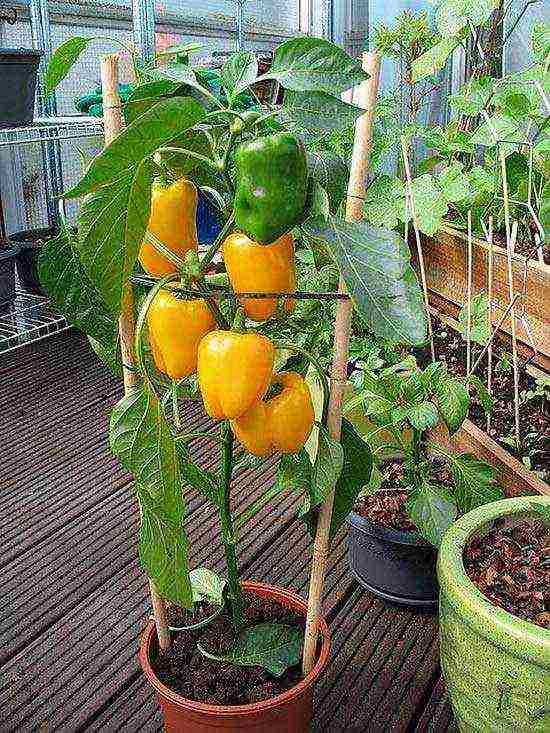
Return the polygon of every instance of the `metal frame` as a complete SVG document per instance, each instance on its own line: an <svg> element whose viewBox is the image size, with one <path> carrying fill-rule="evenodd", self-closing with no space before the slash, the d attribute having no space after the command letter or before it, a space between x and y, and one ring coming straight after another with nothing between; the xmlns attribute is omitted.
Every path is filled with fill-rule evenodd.
<svg viewBox="0 0 550 733"><path fill-rule="evenodd" d="M18 348L43 339L71 327L63 316L59 315L51 306L50 301L47 297L38 295L30 294L20 290L16 292L14 304L0 308L0 359L5 354Z"/></svg>

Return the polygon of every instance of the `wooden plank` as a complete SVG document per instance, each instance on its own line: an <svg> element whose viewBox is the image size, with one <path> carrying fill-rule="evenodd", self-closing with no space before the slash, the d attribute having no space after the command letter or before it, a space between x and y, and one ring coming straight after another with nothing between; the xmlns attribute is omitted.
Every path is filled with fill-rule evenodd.
<svg viewBox="0 0 550 733"><path fill-rule="evenodd" d="M452 711L442 676L439 676L430 696L428 701L423 710L415 730L419 733L443 733L457 730Z"/></svg>

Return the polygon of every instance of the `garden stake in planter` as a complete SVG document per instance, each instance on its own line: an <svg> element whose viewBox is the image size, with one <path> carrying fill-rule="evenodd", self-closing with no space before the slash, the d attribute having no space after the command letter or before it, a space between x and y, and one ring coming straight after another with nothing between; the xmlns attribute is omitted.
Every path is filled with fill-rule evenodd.
<svg viewBox="0 0 550 733"><path fill-rule="evenodd" d="M354 98L366 111L356 123L355 135L346 206L346 220L353 221L361 219L366 177L372 141L372 126L380 72L380 57L373 53L362 53L362 67L371 77L359 87ZM303 673L307 675L313 666L316 652L318 632L318 620L324 584L329 548L329 536L335 491L331 491L320 510L313 551L308 598L308 610L303 660ZM331 388L328 412L328 427L334 439L339 441L341 432L343 395L347 377L348 351L351 325L352 305L351 300L339 302L336 315L334 339L334 352L331 373ZM340 277L339 292L345 292L345 282Z"/></svg>
<svg viewBox="0 0 550 733"><path fill-rule="evenodd" d="M121 102L118 90L118 55L114 54L101 57L101 80L104 105L104 129L105 145L107 146L122 132L124 125ZM139 383L138 373L135 369L134 342L135 334L134 303L131 283L127 284L124 290L122 310L119 319L119 332L125 394L129 394ZM160 647L166 650L170 645L170 637L164 601L158 593L152 580L149 580L150 594Z"/></svg>
<svg viewBox="0 0 550 733"><path fill-rule="evenodd" d="M489 249L488 254L488 292L489 314L489 323L492 324L492 311L493 307L492 303L493 291L494 254L493 245L493 216L489 217L489 226L487 232L487 241ZM493 352L492 341L490 341L488 347L488 362L487 385L488 394L492 397L492 379L493 357ZM490 413L487 414L487 431L490 429L491 419Z"/></svg>

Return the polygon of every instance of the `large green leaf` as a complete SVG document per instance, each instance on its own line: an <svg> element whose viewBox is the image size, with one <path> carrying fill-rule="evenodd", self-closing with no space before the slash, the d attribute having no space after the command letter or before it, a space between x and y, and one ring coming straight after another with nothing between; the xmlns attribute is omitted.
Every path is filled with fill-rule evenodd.
<svg viewBox="0 0 550 733"><path fill-rule="evenodd" d="M50 94L67 75L74 64L87 47L90 42L94 40L93 37L85 37L75 36L66 41L57 48L49 61L44 80L45 93Z"/></svg>
<svg viewBox="0 0 550 733"><path fill-rule="evenodd" d="M429 400L425 400L408 408L407 409L406 416L412 426L418 430L423 431L435 427L439 420L439 417L436 406Z"/></svg>
<svg viewBox="0 0 550 733"><path fill-rule="evenodd" d="M334 537L351 511L362 488L370 482L373 465L373 457L370 447L360 436L350 422L344 419L342 423L341 434L341 443L344 455L343 468L336 484L332 518L330 532L330 539Z"/></svg>
<svg viewBox="0 0 550 733"><path fill-rule="evenodd" d="M196 101L188 97L176 97L159 102L137 118L99 155L94 158L82 178L74 187L64 194L65 198L76 198L97 190L107 184L122 184L135 175L135 171L143 159L150 155L161 146L175 144L184 133L203 119L205 114L203 107Z"/></svg>
<svg viewBox="0 0 550 733"><path fill-rule="evenodd" d="M521 122L510 116L502 113L497 113L481 124L474 132L471 139L474 144L490 147L494 146L500 141L516 141L520 142L522 138L522 127Z"/></svg>
<svg viewBox="0 0 550 733"><path fill-rule="evenodd" d="M349 171L343 160L337 155L327 151L316 153L308 153L308 166L309 174L326 192L329 198L331 212L335 213L346 194Z"/></svg>
<svg viewBox="0 0 550 733"><path fill-rule="evenodd" d="M380 174L367 189L363 206L363 211L366 218L373 226L391 229L396 229L400 220L405 220L405 186L399 178L386 174Z"/></svg>
<svg viewBox="0 0 550 733"><path fill-rule="evenodd" d="M301 130L305 130L309 132L318 131L324 132L335 130L343 130L355 124L356 120L363 114L364 110L354 105L345 102L325 92L316 91L298 92L287 90L284 96L284 102L280 112L281 117L289 124Z"/></svg>
<svg viewBox="0 0 550 733"><path fill-rule="evenodd" d="M215 655L205 649L204 643L199 642L198 648L203 655L210 659L223 661L242 666L261 666L273 675L278 677L282 676L287 669L298 664L300 660L303 640L303 631L299 628L283 624L263 623L244 629L231 650L224 655Z"/></svg>
<svg viewBox="0 0 550 733"><path fill-rule="evenodd" d="M326 427L322 425L319 429L317 453L311 471L311 478L304 501L299 511L299 517L310 527L315 524L315 511L325 500L334 488L342 470L344 457L342 445L337 441L335 441Z"/></svg>
<svg viewBox="0 0 550 733"><path fill-rule="evenodd" d="M208 601L219 605L223 605L223 592L226 585L226 580L217 575L216 573L205 567L200 567L192 570L189 575L191 583L194 604L200 601Z"/></svg>
<svg viewBox="0 0 550 733"><path fill-rule="evenodd" d="M467 512L481 505L503 498L502 490L495 482L495 471L491 465L469 453L459 455L453 454L447 456L456 488L456 495L458 503L462 512Z"/></svg>
<svg viewBox="0 0 550 733"><path fill-rule="evenodd" d="M455 37L443 38L443 39L429 49L423 54L412 62L412 79L413 83L433 74L443 69L448 59L452 53L459 44L459 40Z"/></svg>
<svg viewBox="0 0 550 733"><path fill-rule="evenodd" d="M124 109L125 120L128 125L140 116L156 105L162 98L174 95L181 85L169 80L162 79L139 85L130 95Z"/></svg>
<svg viewBox="0 0 550 733"><path fill-rule="evenodd" d="M531 43L534 56L540 63L544 64L550 53L550 23L546 22L538 21L533 24L531 35Z"/></svg>
<svg viewBox="0 0 550 733"><path fill-rule="evenodd" d="M350 57L343 49L324 39L309 37L301 37L287 40L277 48L271 69L260 78L276 79L287 89L295 91L322 91L336 95L362 82L368 77L357 60Z"/></svg>
<svg viewBox="0 0 550 733"><path fill-rule="evenodd" d="M279 462L277 478L277 487L282 491L293 491L299 493L309 491L311 480L312 465L306 451L302 448L298 453L290 454L283 454Z"/></svg>
<svg viewBox="0 0 550 733"><path fill-rule="evenodd" d="M453 523L457 515L457 508L452 498L448 496L444 487L424 482L421 488L415 491L406 504L407 512L411 520L425 539L436 547L440 545L442 537L447 528Z"/></svg>
<svg viewBox="0 0 550 733"><path fill-rule="evenodd" d="M327 221L320 219L305 222L304 228L310 236L319 238L326 242L340 270L355 305L373 332L378 336L410 344L419 344L425 341L427 324L422 295L417 279L409 263L409 249L398 233L373 227L363 221L351 223L332 217Z"/></svg>
<svg viewBox="0 0 550 733"><path fill-rule="evenodd" d="M411 183L411 191L414 204L414 208L419 229L429 236L434 235L439 229L443 220L447 213L448 209L447 199L436 184L434 178L431 174L427 173L413 179ZM409 211L408 215L410 219L413 213Z"/></svg>
<svg viewBox="0 0 550 733"><path fill-rule="evenodd" d="M38 267L40 281L59 310L70 324L83 331L110 353L117 351L118 339L118 323L111 313L87 274L81 262L73 239L67 230L63 230L58 236L46 242L40 251Z"/></svg>
<svg viewBox="0 0 550 733"><path fill-rule="evenodd" d="M128 280L137 257L141 243L147 227L150 213L151 189L156 167L150 159L145 159L141 165L130 171L127 175L87 196L81 205L78 215L79 239L78 247L80 258L89 277L99 290L103 299L111 311L116 314L120 312L123 287Z"/></svg>
<svg viewBox="0 0 550 733"><path fill-rule="evenodd" d="M470 324L469 335L470 341L484 346L488 341L491 335L490 310L490 305L488 297L485 291L481 291L471 299L470 310ZM466 305L460 309L457 329L466 341L468 336L468 309Z"/></svg>
<svg viewBox="0 0 550 733"><path fill-rule="evenodd" d="M216 506L220 505L220 493L219 482L216 474L204 468L200 468L193 462L183 441L177 439L176 444L182 479Z"/></svg>
<svg viewBox="0 0 550 733"><path fill-rule="evenodd" d="M443 195L448 202L458 202L463 200L469 195L470 189L468 177L464 172L462 164L456 161L442 170L438 173L438 185Z"/></svg>
<svg viewBox="0 0 550 733"><path fill-rule="evenodd" d="M255 53L251 51L240 51L231 55L225 63L222 69L222 78L223 86L232 98L241 91L255 82L258 72L258 64Z"/></svg>
<svg viewBox="0 0 550 733"><path fill-rule="evenodd" d="M467 389L459 379L452 377L446 376L440 378L435 385L435 392L437 396L440 414L448 429L451 435L455 433L461 426L468 413L470 402L469 394Z"/></svg>
<svg viewBox="0 0 550 733"><path fill-rule="evenodd" d="M473 26L484 25L498 5L498 0L443 0L439 5L436 12L436 25L442 36L456 36L470 22Z"/></svg>
<svg viewBox="0 0 550 733"><path fill-rule="evenodd" d="M188 540L184 529L185 509L182 491L180 469L176 445L161 404L146 385L142 385L123 398L112 411L110 426L110 439L111 449L126 469L134 474L138 496L142 510L142 531L140 543L140 558L150 577L154 579L161 595L180 605L192 607L192 596L188 565Z"/></svg>

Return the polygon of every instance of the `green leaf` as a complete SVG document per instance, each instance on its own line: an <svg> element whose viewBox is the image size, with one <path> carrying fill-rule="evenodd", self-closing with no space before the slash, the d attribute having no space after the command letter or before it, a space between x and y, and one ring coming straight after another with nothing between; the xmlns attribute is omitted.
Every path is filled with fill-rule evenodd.
<svg viewBox="0 0 550 733"><path fill-rule="evenodd" d="M424 174L412 180L411 185L411 191L414 203L415 212L420 230L429 236L433 236L439 229L443 220L447 213L448 209L447 200L437 186L433 177L431 174ZM413 213L409 211L409 218Z"/></svg>
<svg viewBox="0 0 550 733"><path fill-rule="evenodd" d="M125 121L129 125L136 119L156 105L163 97L167 97L175 94L182 86L178 83L167 80L158 80L142 84L132 91L124 108Z"/></svg>
<svg viewBox="0 0 550 733"><path fill-rule="evenodd" d="M442 170L438 175L438 185L443 195L448 202L458 202L468 197L470 190L469 181L467 175L463 172L463 168L462 164L458 162L454 162Z"/></svg>
<svg viewBox="0 0 550 733"><path fill-rule="evenodd" d="M46 242L40 250L38 266L40 281L58 309L71 325L83 331L101 345L103 349L112 354L118 352L118 323L111 313L87 274L78 255L73 239L67 230L63 230L58 236Z"/></svg>
<svg viewBox="0 0 550 733"><path fill-rule="evenodd" d="M334 440L325 426L321 426L319 430L317 454L311 472L311 480L309 484L309 490L299 511L299 516L309 527L315 521L313 512L322 504L334 488L343 468L343 449L340 443Z"/></svg>
<svg viewBox="0 0 550 733"><path fill-rule="evenodd" d="M161 595L178 604L189 608L193 605L188 566L188 540L184 529L185 509L181 484L180 467L174 439L160 403L148 387L141 385L123 398L113 410L110 423L110 448L127 470L133 473L136 481L136 489L142 510L142 524L140 542L140 559L149 575L155 582Z"/></svg>
<svg viewBox="0 0 550 733"><path fill-rule="evenodd" d="M94 158L81 180L74 187L64 194L64 198L76 198L95 191L108 184L122 185L135 174L137 168L143 159L155 152L160 146L176 144L182 135L190 128L202 121L206 112L199 103L189 97L176 97L159 102L132 122L102 153Z"/></svg>
<svg viewBox="0 0 550 733"><path fill-rule="evenodd" d="M308 132L317 131L323 132L335 130L344 130L353 125L360 116L364 114L364 110L354 105L345 102L325 92L318 91L298 92L290 91L285 92L283 104L280 111L280 115L287 124Z"/></svg>
<svg viewBox="0 0 550 733"><path fill-rule="evenodd" d="M255 82L258 74L258 64L255 53L251 51L239 51L228 58L222 69L222 79L223 85L231 98Z"/></svg>
<svg viewBox="0 0 550 733"><path fill-rule="evenodd" d="M149 221L152 183L157 168L150 159L146 159L125 177L103 187L86 197L81 206L78 215L79 239L78 248L81 261L91 281L95 283L109 309L116 314L120 312L123 289L131 274Z"/></svg>
<svg viewBox="0 0 550 733"><path fill-rule="evenodd" d="M59 46L54 52L49 62L45 73L44 84L46 95L50 94L68 74L74 64L87 47L90 42L94 40L92 37L84 37L76 36L71 38Z"/></svg>
<svg viewBox="0 0 550 733"><path fill-rule="evenodd" d="M334 537L351 511L359 494L365 485L369 485L373 468L373 456L370 447L359 435L351 423L343 418L341 432L341 443L343 450L343 468L336 484L334 501L330 532L330 539Z"/></svg>
<svg viewBox="0 0 550 733"><path fill-rule="evenodd" d="M471 299L470 316L470 340L482 346L487 343L491 335L490 310L490 306L487 294L483 291L481 291ZM468 310L465 304L459 312L458 324L457 329L466 341L468 332Z"/></svg>
<svg viewBox="0 0 550 733"><path fill-rule="evenodd" d="M459 40L453 37L449 37L441 40L412 62L412 82L414 83L443 69L449 57L459 44Z"/></svg>
<svg viewBox="0 0 550 733"><path fill-rule="evenodd" d="M436 26L442 36L456 36L470 22L472 25L477 26L485 24L498 5L498 0L445 0L440 3L436 13Z"/></svg>
<svg viewBox="0 0 550 733"><path fill-rule="evenodd" d="M485 109L494 91L494 79L485 76L478 79L472 79L463 85L459 91L449 97L449 102L450 106L460 113L469 116L477 116Z"/></svg>
<svg viewBox="0 0 550 733"><path fill-rule="evenodd" d="M492 466L470 453L459 454L451 454L447 456L456 489L456 495L458 503L462 512L467 512L481 505L503 498L502 490L495 482L495 472Z"/></svg>
<svg viewBox="0 0 550 733"><path fill-rule="evenodd" d="M223 605L224 601L223 596L224 587L226 586L226 580L222 578L208 568L200 567L190 571L189 576L191 584L193 603L204 601L208 601L218 605Z"/></svg>
<svg viewBox="0 0 550 733"><path fill-rule="evenodd" d="M545 185L542 191L539 206L539 218L544 231L544 241L546 244L550 244L550 181L545 184Z"/></svg>
<svg viewBox="0 0 550 733"><path fill-rule="evenodd" d="M493 115L478 127L473 134L471 139L474 144L489 147L496 145L500 141L521 141L522 136L520 123L514 118L502 113L498 113Z"/></svg>
<svg viewBox="0 0 550 733"><path fill-rule="evenodd" d="M306 210L307 208L307 215L313 218L321 217L326 219L331 214L330 205L330 201L327 193L323 187L314 179L310 177L308 184L308 192Z"/></svg>
<svg viewBox="0 0 550 733"><path fill-rule="evenodd" d="M232 649L225 655L215 655L205 650L203 643L199 642L198 647L201 653L207 658L230 663L241 666L260 666L276 677L282 676L287 669L298 664L300 660L303 640L303 633L300 628L282 624L264 623L244 629Z"/></svg>
<svg viewBox="0 0 550 733"><path fill-rule="evenodd" d="M88 340L93 351L106 365L116 377L123 378L122 356L120 351L118 339L109 347L96 340L92 337L88 335Z"/></svg>
<svg viewBox="0 0 550 733"><path fill-rule="evenodd" d="M378 336L410 344L419 344L425 341L427 324L422 295L417 279L409 263L409 249L398 233L372 227L364 221L349 223L331 216L328 222L320 219L306 222L304 228L311 237L320 239L327 244L340 270L355 305L372 331Z"/></svg>
<svg viewBox="0 0 550 733"><path fill-rule="evenodd" d="M328 151L324 151L319 153L308 153L308 169L310 177L323 187L329 197L330 209L332 213L335 213L346 194L349 175L349 171L343 160L337 155Z"/></svg>
<svg viewBox="0 0 550 733"><path fill-rule="evenodd" d="M406 504L407 512L411 520L425 539L436 547L439 547L444 533L454 521L457 515L457 506L446 494L444 487L424 482L419 490L415 491Z"/></svg>
<svg viewBox="0 0 550 733"><path fill-rule="evenodd" d="M407 409L407 418L413 427L422 431L434 427L439 420L438 412L436 406L431 402L426 400Z"/></svg>
<svg viewBox="0 0 550 733"><path fill-rule="evenodd" d="M278 488L282 491L293 491L299 493L309 490L311 483L312 466L307 452L302 448L298 453L281 455L278 468L277 481Z"/></svg>
<svg viewBox="0 0 550 733"><path fill-rule="evenodd" d="M363 208L364 215L373 226L390 229L397 228L399 221L405 219L405 186L399 178L386 174L382 174L375 179L366 192Z"/></svg>
<svg viewBox="0 0 550 733"><path fill-rule="evenodd" d="M487 415L491 414L492 410L494 409L495 401L491 394L488 391L484 383L475 374L471 374L468 381L474 388L481 404L484 410Z"/></svg>
<svg viewBox="0 0 550 733"><path fill-rule="evenodd" d="M451 435L455 433L460 428L468 413L470 402L469 394L467 389L459 379L448 376L439 380L435 386L435 393L438 399L439 412Z"/></svg>
<svg viewBox="0 0 550 733"><path fill-rule="evenodd" d="M199 468L190 458L189 453L183 441L178 439L176 445L180 467L180 471L182 479L216 506L220 506L220 494L218 478L215 473L203 468Z"/></svg>
<svg viewBox="0 0 550 733"><path fill-rule="evenodd" d="M276 49L272 66L260 79L277 79L285 89L295 91L322 91L336 95L360 83L368 78L358 61L350 57L343 49L324 39L309 37L298 37L286 41Z"/></svg>
<svg viewBox="0 0 550 733"><path fill-rule="evenodd" d="M545 23L541 21L536 21L533 25L531 35L531 43L534 55L537 61L544 64L550 52L550 23Z"/></svg>

